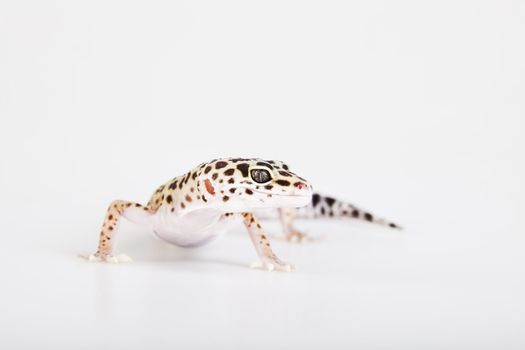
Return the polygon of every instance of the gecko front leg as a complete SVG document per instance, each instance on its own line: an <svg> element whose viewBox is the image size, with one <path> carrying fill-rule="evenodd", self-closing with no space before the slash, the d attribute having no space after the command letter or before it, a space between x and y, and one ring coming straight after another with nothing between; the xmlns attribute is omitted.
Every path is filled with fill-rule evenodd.
<svg viewBox="0 0 525 350"><path fill-rule="evenodd" d="M123 216L131 221L142 225L147 224L152 213L145 207L138 203L128 201L116 200L111 203L107 210L106 214L100 234L98 248L96 252L88 257L88 261L101 261L113 263L131 262L130 258L124 254L116 256L113 254L114 250L117 227L120 218Z"/></svg>
<svg viewBox="0 0 525 350"><path fill-rule="evenodd" d="M274 269L285 271L291 271L295 268L291 265L280 260L271 249L267 234L265 233L260 224L253 214L248 212L245 212L240 214L244 217L244 223L248 231L257 253L262 262L260 263L252 264L252 267L264 267L270 271Z"/></svg>

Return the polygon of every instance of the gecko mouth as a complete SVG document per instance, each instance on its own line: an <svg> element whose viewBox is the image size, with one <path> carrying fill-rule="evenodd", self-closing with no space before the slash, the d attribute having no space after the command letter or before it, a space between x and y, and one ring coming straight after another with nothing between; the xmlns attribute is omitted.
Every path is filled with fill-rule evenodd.
<svg viewBox="0 0 525 350"><path fill-rule="evenodd" d="M254 192L265 195L271 195L276 197L278 196L282 197L301 198L311 197L312 195L311 191L309 194L291 194L281 193L269 192L257 190L253 190Z"/></svg>

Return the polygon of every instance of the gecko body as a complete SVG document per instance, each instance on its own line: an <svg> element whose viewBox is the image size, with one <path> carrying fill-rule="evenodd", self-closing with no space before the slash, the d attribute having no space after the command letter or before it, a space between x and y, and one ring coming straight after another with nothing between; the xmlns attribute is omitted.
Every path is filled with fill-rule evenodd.
<svg viewBox="0 0 525 350"><path fill-rule="evenodd" d="M291 265L280 260L272 251L268 237L258 220L253 213L254 210L268 208L283 208L291 209L308 205L312 198L312 188L308 181L290 171L288 166L281 161L243 158L225 158L203 163L183 175L174 178L157 188L145 206L135 202L119 200L112 202L108 208L100 234L97 252L89 256L89 261L121 262L130 259L123 255L115 257L114 252L117 225L121 217L150 229L160 238L170 243L185 247L196 246L206 243L229 228L235 222L234 218L242 218L261 261L261 266L271 270L275 268L288 271L292 269Z"/></svg>

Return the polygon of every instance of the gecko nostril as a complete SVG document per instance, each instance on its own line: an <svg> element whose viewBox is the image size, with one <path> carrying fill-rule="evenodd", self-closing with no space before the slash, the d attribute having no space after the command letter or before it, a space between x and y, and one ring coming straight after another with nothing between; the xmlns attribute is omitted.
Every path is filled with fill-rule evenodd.
<svg viewBox="0 0 525 350"><path fill-rule="evenodd" d="M295 184L294 182L294 187L299 188L297 189L302 189L306 188L306 184L302 182L296 182Z"/></svg>

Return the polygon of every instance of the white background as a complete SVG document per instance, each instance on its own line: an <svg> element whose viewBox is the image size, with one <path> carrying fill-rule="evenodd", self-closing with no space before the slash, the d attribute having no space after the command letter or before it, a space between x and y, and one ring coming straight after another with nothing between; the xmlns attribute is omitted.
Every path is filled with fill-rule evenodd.
<svg viewBox="0 0 525 350"><path fill-rule="evenodd" d="M1 222L0 284L0 347L7 349L37 348L66 349L199 349L203 348L298 349L523 349L525 345L524 175L525 89L525 4L521 1L360 1L356 2L308 1L1 1L0 6L0 213ZM113 198L146 202L156 186L206 160L225 156L257 157L285 160L320 191L344 198L407 226L403 233L357 222L301 222L297 225L320 239L300 246L274 241L278 256L297 265L294 273L269 273L244 267L257 257L243 228L198 250L185 250L166 245L132 224L122 223L118 248L136 260L128 265L89 264L76 256L94 251L105 209ZM269 233L279 233L278 225L267 224Z"/></svg>

